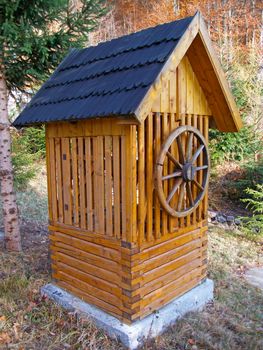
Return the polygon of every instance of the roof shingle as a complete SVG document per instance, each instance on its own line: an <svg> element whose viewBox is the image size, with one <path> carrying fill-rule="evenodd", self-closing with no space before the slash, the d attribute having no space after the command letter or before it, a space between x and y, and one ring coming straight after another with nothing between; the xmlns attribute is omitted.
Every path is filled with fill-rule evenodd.
<svg viewBox="0 0 263 350"><path fill-rule="evenodd" d="M123 115L128 116L133 115L149 88L155 80L179 40L189 25L193 17L189 17L184 19L144 30L84 49L71 51L18 117L13 124L17 127L53 121L73 120Z"/></svg>

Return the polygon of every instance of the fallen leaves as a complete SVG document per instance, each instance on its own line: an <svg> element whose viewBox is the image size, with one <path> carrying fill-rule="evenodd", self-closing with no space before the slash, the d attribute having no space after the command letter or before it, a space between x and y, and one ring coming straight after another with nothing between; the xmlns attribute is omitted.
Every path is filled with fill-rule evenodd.
<svg viewBox="0 0 263 350"><path fill-rule="evenodd" d="M11 338L7 332L0 332L0 344L7 344L11 343Z"/></svg>

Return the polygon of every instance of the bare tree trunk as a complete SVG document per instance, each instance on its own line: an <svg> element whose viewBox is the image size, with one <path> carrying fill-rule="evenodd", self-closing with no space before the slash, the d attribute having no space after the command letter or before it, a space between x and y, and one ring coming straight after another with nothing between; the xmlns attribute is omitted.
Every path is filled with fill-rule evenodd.
<svg viewBox="0 0 263 350"><path fill-rule="evenodd" d="M4 224L6 249L14 251L21 251L21 238L20 233L18 211L13 183L13 172L11 158L11 143L10 126L8 118L7 93L7 88L5 79L3 74L0 69L0 176L1 192Z"/></svg>

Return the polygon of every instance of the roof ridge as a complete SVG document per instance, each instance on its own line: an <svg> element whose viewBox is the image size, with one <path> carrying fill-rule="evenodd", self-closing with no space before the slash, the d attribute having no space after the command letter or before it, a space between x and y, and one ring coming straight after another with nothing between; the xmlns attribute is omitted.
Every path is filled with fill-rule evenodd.
<svg viewBox="0 0 263 350"><path fill-rule="evenodd" d="M113 42L121 39L124 38L130 37L140 33L142 33L149 30L149 31L156 28L156 30L163 26L167 26L172 24L173 23L184 21L194 17L195 15L191 16L189 16L179 19L172 21L159 24L155 26L153 26L139 30L140 31L132 32L132 33L119 36L120 37L113 38L110 40L106 40L97 44L98 45L92 45L86 48L80 49L76 49L80 51L82 50L86 50L92 48L96 48L103 45L104 44Z"/></svg>

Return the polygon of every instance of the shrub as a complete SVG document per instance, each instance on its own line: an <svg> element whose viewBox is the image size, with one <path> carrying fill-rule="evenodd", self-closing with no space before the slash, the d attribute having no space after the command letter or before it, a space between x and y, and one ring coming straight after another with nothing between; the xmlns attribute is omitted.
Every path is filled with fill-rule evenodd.
<svg viewBox="0 0 263 350"><path fill-rule="evenodd" d="M210 145L211 160L213 165L215 165L223 161L243 161L249 158L254 158L255 154L259 152L260 148L262 147L262 143L260 139L255 134L252 126L245 126L237 133L225 133L212 129L209 133L210 141L209 145Z"/></svg>
<svg viewBox="0 0 263 350"><path fill-rule="evenodd" d="M256 238L263 236L263 184L257 184L256 189L247 188L246 192L249 196L249 198L243 199L243 202L247 203L247 207L249 207L252 211L253 215L250 217L246 217L242 218L242 226L243 230L247 235L251 237L256 236Z"/></svg>
<svg viewBox="0 0 263 350"><path fill-rule="evenodd" d="M29 153L35 156L35 159L43 159L45 156L45 130L44 126L40 126L42 127L30 127L23 129L21 133L20 134L20 142L21 146L23 144Z"/></svg>
<svg viewBox="0 0 263 350"><path fill-rule="evenodd" d="M239 176L237 176L235 180L233 179L225 184L228 195L230 199L235 200L245 199L250 194L247 190L248 187L252 190L256 190L258 185L263 183L263 160L257 162L253 160L252 161L248 161L240 165Z"/></svg>

